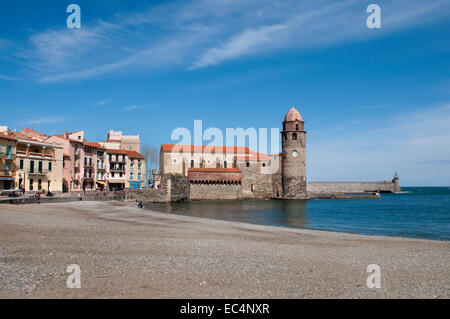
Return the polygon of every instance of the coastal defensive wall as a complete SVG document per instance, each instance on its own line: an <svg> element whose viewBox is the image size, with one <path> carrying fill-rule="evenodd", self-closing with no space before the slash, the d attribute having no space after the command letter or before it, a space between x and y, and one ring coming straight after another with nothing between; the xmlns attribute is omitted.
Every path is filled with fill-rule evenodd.
<svg viewBox="0 0 450 319"><path fill-rule="evenodd" d="M357 193L377 192L384 193L396 193L401 191L401 189L398 177L394 177L393 181L385 181L363 182L309 182L307 185L307 192L310 194L322 194Z"/></svg>

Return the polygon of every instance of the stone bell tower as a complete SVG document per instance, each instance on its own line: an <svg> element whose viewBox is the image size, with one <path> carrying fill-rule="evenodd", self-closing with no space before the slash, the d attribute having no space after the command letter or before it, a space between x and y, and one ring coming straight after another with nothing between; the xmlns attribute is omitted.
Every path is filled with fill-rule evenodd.
<svg viewBox="0 0 450 319"><path fill-rule="evenodd" d="M293 106L286 115L283 122L282 141L282 178L283 198L290 199L298 199L306 197L306 131L304 131L304 123L301 115Z"/></svg>

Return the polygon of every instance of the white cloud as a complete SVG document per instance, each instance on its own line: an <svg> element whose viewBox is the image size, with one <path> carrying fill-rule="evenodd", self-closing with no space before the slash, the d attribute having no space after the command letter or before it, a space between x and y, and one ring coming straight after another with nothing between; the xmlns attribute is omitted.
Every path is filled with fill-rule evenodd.
<svg viewBox="0 0 450 319"><path fill-rule="evenodd" d="M189 2L177 1L155 6L137 13L118 14L107 22L101 20L84 22L82 29L54 29L34 34L30 37L29 46L22 54L41 82L52 82L85 79L123 70L127 72L139 72L161 68L198 69L245 57L250 57L288 50L301 50L341 43L368 39L427 22L432 18L440 18L448 16L450 4L443 0L428 3L418 0L379 0L382 11L382 30L369 30L365 25L366 13L364 4L357 0L336 1L330 0L286 0L282 1L262 0L239 1L235 0L198 0Z"/></svg>
<svg viewBox="0 0 450 319"><path fill-rule="evenodd" d="M51 124L63 122L68 120L67 119L62 117L55 117L49 116L51 117L44 117L32 119L21 122L22 125L30 125L35 124L33 125Z"/></svg>
<svg viewBox="0 0 450 319"><path fill-rule="evenodd" d="M411 185L450 185L450 129L450 104L426 108L422 111L409 112L379 122L379 128L370 130L353 131L353 136L335 136L330 134L328 139L318 142L314 142L316 133L311 131L307 150L308 154L308 179L313 180L360 180L389 179L394 172L398 172L404 184Z"/></svg>
<svg viewBox="0 0 450 319"><path fill-rule="evenodd" d="M106 98L106 99L101 100L93 104L93 106L97 107L108 103L111 99L110 98Z"/></svg>
<svg viewBox="0 0 450 319"><path fill-rule="evenodd" d="M8 76L0 74L0 79L10 81L21 81L22 79L20 78Z"/></svg>

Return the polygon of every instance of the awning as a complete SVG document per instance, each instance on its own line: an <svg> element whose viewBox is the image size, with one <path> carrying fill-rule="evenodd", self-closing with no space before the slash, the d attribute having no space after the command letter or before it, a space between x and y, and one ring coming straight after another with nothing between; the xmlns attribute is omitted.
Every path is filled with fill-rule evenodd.
<svg viewBox="0 0 450 319"><path fill-rule="evenodd" d="M103 185L106 185L106 182L102 181L98 181L98 179L96 182Z"/></svg>

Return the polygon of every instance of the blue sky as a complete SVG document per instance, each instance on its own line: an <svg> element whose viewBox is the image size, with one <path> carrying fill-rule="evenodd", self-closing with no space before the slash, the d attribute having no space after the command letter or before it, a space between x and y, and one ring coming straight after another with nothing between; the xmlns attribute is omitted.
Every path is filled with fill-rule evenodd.
<svg viewBox="0 0 450 319"><path fill-rule="evenodd" d="M49 134L84 129L88 140L104 139L108 129L120 129L129 134L140 134L144 143L157 146L169 142L172 130L178 127L193 128L194 119L201 119L204 127L260 128L280 127L284 115L293 104L303 115L307 132L308 180L334 180L389 179L397 170L404 185L450 185L450 1L367 1L295 0L279 1L253 0L145 1L24 1L0 2L0 105L2 117L0 124L19 129L31 127ZM81 6L82 29L66 29L66 9L71 2ZM372 2L381 6L382 29L368 29L366 8Z"/></svg>

